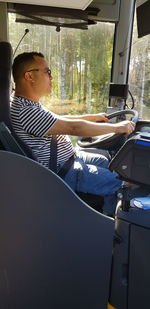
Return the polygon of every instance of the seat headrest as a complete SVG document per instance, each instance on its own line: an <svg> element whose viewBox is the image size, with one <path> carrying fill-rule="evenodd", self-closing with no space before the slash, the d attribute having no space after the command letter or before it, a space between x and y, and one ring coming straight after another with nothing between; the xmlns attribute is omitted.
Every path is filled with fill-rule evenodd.
<svg viewBox="0 0 150 309"><path fill-rule="evenodd" d="M12 48L10 43L6 42L0 42L0 121L2 121L10 128L8 129L12 129L10 118L10 91L11 79L12 59Z"/></svg>
<svg viewBox="0 0 150 309"><path fill-rule="evenodd" d="M10 43L8 42L2 42L4 41L0 42L0 68L3 70L5 70L4 75L6 75L5 73L7 69L7 73L11 73L12 59L12 48Z"/></svg>

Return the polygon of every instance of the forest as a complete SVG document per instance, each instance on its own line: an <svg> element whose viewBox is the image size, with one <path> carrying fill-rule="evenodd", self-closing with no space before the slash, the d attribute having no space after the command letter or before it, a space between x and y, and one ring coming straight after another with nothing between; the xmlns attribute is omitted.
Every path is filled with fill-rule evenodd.
<svg viewBox="0 0 150 309"><path fill-rule="evenodd" d="M21 43L14 56L25 51L39 51L43 53L52 71L52 93L43 99L44 104L53 111L59 114L74 114L93 113L105 111L108 104L109 85L111 78L111 74L113 47L115 25L111 23L100 23L90 26L88 30L71 29L67 28L62 28L60 32L57 32L55 27L18 23L15 22L15 14L9 14L9 29L10 41L14 51L24 33L26 28L30 30ZM132 94L134 101L134 106L139 112L141 117L150 117L149 107L150 103L150 36L138 39L137 31L136 16L135 17L129 75L129 88ZM133 103L129 95L127 103L130 108Z"/></svg>
<svg viewBox="0 0 150 309"><path fill-rule="evenodd" d="M135 102L135 106L136 108L139 112L140 117L146 119L150 119L150 35L145 36L139 39L138 36L137 30L136 17L135 19L132 44L130 65L129 80L130 89L134 98Z"/></svg>

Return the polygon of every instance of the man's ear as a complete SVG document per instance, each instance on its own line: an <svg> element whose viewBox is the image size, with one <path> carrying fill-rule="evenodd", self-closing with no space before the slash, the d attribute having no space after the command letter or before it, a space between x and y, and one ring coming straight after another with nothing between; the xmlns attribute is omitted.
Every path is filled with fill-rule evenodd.
<svg viewBox="0 0 150 309"><path fill-rule="evenodd" d="M33 81L33 76L32 72L25 72L24 75L25 80L32 81L33 83L34 79Z"/></svg>

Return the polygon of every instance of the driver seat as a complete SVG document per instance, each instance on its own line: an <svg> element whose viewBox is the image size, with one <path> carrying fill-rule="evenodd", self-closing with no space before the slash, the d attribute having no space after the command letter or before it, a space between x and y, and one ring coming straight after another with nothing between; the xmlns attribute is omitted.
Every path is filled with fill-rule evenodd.
<svg viewBox="0 0 150 309"><path fill-rule="evenodd" d="M9 151L0 150L0 186L1 190L0 205L0 249L1 253L0 262L0 273L1 287L0 308L31 309L46 309L53 308L57 309L62 308L69 309L84 308L88 309L107 308L112 255L112 250L114 230L114 220L102 215L95 211L78 198L74 192L55 174L38 163L30 159L22 153L12 153L19 151L14 146L18 145L9 130L11 127L10 119L7 113L5 115L0 113L1 117L0 121L4 123L4 132L2 140L2 148L11 146ZM8 43L0 42L0 77L8 82L8 76L4 75L11 70L6 70L4 59L6 51L11 51L10 47ZM0 82L0 106L2 110L6 102L7 111L9 111L9 92L5 84L3 88ZM2 95L5 88L6 97ZM9 144L8 136L13 144ZM9 52L8 56L6 64L10 58Z"/></svg>
<svg viewBox="0 0 150 309"><path fill-rule="evenodd" d="M7 42L0 42L0 149L14 152L28 157L36 161L38 161L37 160L31 149L20 139L13 129L11 122L10 113L10 88L11 72L12 62L11 64L12 56L12 50L11 45Z"/></svg>

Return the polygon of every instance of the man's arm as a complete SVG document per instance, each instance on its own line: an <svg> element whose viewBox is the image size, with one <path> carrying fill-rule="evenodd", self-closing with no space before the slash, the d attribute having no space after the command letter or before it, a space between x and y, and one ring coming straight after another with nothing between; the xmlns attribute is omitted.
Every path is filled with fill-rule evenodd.
<svg viewBox="0 0 150 309"><path fill-rule="evenodd" d="M105 122L109 122L108 118L106 116L108 115L105 113L101 113L97 114L93 114L77 115L66 115L62 117L66 119L78 120L76 119L81 120L85 120L93 122L99 122L101 121Z"/></svg>
<svg viewBox="0 0 150 309"><path fill-rule="evenodd" d="M110 123L95 123L88 121L84 120L72 119L66 119L62 117L58 119L55 123L49 130L46 135L55 135L60 134L78 136L96 136L110 133L123 134L121 133L127 134L127 135L132 133L133 132L135 128L135 124L133 122L129 121L124 121L117 123L114 124Z"/></svg>

